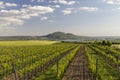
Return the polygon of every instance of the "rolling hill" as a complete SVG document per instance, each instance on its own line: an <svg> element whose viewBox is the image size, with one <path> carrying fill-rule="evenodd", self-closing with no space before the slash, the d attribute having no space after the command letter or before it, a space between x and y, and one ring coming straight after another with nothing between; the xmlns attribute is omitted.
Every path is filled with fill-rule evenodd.
<svg viewBox="0 0 120 80"><path fill-rule="evenodd" d="M0 36L0 40L59 40L74 41L81 41L88 40L86 41L95 40L97 39L98 40L105 40L103 39L112 40L120 40L120 37L118 36L119 37L115 36L103 36L95 37L83 36L75 35L71 33L59 32L54 32L47 35L41 36Z"/></svg>
<svg viewBox="0 0 120 80"><path fill-rule="evenodd" d="M43 37L46 37L50 39L78 39L80 37L71 33L58 32L54 32L54 33L49 34Z"/></svg>

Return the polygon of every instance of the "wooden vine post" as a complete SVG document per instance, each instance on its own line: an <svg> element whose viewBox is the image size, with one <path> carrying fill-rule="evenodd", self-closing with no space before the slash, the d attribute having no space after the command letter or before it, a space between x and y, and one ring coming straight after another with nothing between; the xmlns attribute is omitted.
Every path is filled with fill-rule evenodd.
<svg viewBox="0 0 120 80"><path fill-rule="evenodd" d="M22 68L24 68L24 59L22 55ZM25 71L23 71L23 73L22 80L24 80L25 75Z"/></svg>
<svg viewBox="0 0 120 80"><path fill-rule="evenodd" d="M98 57L96 60L96 71L95 80L98 78Z"/></svg>
<svg viewBox="0 0 120 80"><path fill-rule="evenodd" d="M16 72L16 67L13 61L13 59L15 59L14 53L12 48L11 48L13 55L10 57L14 58L11 60L11 63L12 67L15 80L19 80Z"/></svg>
<svg viewBox="0 0 120 80"><path fill-rule="evenodd" d="M15 64L14 65L13 61L11 61L12 65L13 71L15 78L15 80L19 80L16 73Z"/></svg>
<svg viewBox="0 0 120 80"><path fill-rule="evenodd" d="M56 77L57 79L59 68L59 62L57 60L57 66L56 64L57 69L57 73Z"/></svg>

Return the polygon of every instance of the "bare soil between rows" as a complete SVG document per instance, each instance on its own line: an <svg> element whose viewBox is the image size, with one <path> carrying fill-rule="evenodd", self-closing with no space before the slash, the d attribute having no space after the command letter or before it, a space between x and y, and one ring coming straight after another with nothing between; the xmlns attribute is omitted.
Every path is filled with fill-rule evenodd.
<svg viewBox="0 0 120 80"><path fill-rule="evenodd" d="M90 73L89 71L87 58L85 52L85 47L82 46L76 54L72 61L68 67L64 75L63 76L62 80L91 80Z"/></svg>

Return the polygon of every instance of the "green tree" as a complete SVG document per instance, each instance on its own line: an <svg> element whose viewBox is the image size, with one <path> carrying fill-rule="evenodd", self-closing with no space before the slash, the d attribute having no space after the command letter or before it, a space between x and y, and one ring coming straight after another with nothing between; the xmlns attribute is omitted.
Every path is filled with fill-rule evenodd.
<svg viewBox="0 0 120 80"><path fill-rule="evenodd" d="M109 46L109 48L112 44L112 42L108 40L107 41L107 46Z"/></svg>
<svg viewBox="0 0 120 80"><path fill-rule="evenodd" d="M102 45L107 46L109 46L109 48L112 44L112 42L108 40L106 41L107 40L103 40L102 43Z"/></svg>
<svg viewBox="0 0 120 80"><path fill-rule="evenodd" d="M107 44L106 40L103 40L102 43L102 45L106 45Z"/></svg>

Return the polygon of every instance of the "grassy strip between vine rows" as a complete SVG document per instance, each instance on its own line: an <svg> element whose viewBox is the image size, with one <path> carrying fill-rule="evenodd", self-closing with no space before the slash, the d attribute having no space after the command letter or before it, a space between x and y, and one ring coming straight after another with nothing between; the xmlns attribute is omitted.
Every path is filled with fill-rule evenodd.
<svg viewBox="0 0 120 80"><path fill-rule="evenodd" d="M58 74L57 71L57 63L50 68L48 68L50 69L46 71L45 74L38 76L40 77L35 78L35 80L57 80L61 79L61 78L65 71L70 62L73 58L80 47L79 45L78 47L77 47L68 54L58 61Z"/></svg>
<svg viewBox="0 0 120 80"><path fill-rule="evenodd" d="M52 59L57 56L72 48L76 46L75 44L53 44L55 45L37 46L19 46L7 47L9 46L5 47L7 46L3 47L0 47L1 51L0 51L1 53L0 58L1 56L0 61L0 79L5 78L5 79L11 77L13 80L13 77L11 76L14 72L13 71L13 65L11 63L13 62L15 67L14 68L16 71L17 75L19 75L19 77L22 77L24 73L25 72L29 72L43 64L51 59ZM11 56L12 55L14 56Z"/></svg>
<svg viewBox="0 0 120 80"><path fill-rule="evenodd" d="M120 59L119 55L120 57L120 52L113 48L106 46L96 45L92 45L95 47L101 50L106 53L108 53L105 55L108 56L116 63L120 65ZM107 52L107 51L108 51L109 52Z"/></svg>
<svg viewBox="0 0 120 80"><path fill-rule="evenodd" d="M98 53L89 47L86 48L86 53L88 58L89 64L89 68L90 68L93 75L95 78L95 74L96 76L98 74L98 75L96 79L97 80L120 80L120 74L106 62L106 61L102 58L103 57L98 54L96 54ZM98 70L97 68L98 72L97 74L96 73L96 65L97 67L96 63L96 59L98 59Z"/></svg>

